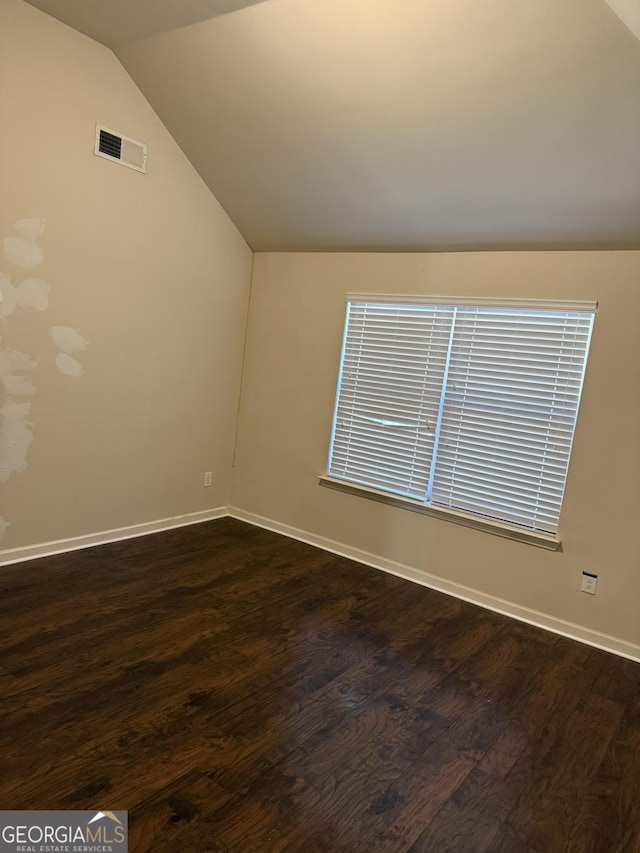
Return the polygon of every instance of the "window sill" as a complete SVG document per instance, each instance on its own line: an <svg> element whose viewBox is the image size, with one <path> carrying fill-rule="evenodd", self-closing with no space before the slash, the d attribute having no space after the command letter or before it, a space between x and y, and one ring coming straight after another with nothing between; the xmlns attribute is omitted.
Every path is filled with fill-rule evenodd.
<svg viewBox="0 0 640 853"><path fill-rule="evenodd" d="M433 506L428 506L412 499L389 494L366 487L333 478L323 474L319 479L319 485L386 504L392 506L423 514L465 526L505 538L553 551L561 550L561 540L553 536L522 530L461 512Z"/></svg>

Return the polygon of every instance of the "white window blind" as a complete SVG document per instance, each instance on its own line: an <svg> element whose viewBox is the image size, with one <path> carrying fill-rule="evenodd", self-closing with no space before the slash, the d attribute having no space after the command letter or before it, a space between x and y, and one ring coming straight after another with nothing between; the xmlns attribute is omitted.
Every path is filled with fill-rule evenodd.
<svg viewBox="0 0 640 853"><path fill-rule="evenodd" d="M450 302L393 302L388 299L377 301L352 299L348 305L328 472L334 478L423 502L546 534L556 534L594 315L594 310L517 304L497 304L492 300Z"/></svg>
<svg viewBox="0 0 640 853"><path fill-rule="evenodd" d="M442 389L450 340L453 310L447 306L426 306L403 304L350 303L348 307L344 346L331 452L330 473L337 477L397 494L419 499L424 498L429 480L436 425L441 404Z"/></svg>

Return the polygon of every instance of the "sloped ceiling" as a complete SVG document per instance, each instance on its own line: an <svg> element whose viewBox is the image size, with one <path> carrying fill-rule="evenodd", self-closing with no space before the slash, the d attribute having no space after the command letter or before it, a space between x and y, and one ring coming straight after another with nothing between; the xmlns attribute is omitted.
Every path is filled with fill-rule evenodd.
<svg viewBox="0 0 640 853"><path fill-rule="evenodd" d="M442 249L640 247L640 43L603 0L268 0L238 11L142 39L120 40L115 52L254 250ZM34 5L93 5L98 0L40 0ZM611 0L628 9L636 0Z"/></svg>
<svg viewBox="0 0 640 853"><path fill-rule="evenodd" d="M206 20L255 4L264 0L107 0L29 0L30 4L55 17L103 44L113 48L122 43L144 38Z"/></svg>
<svg viewBox="0 0 640 853"><path fill-rule="evenodd" d="M605 0L611 9L617 14L620 19L629 29L634 34L636 38L640 40L640 0Z"/></svg>

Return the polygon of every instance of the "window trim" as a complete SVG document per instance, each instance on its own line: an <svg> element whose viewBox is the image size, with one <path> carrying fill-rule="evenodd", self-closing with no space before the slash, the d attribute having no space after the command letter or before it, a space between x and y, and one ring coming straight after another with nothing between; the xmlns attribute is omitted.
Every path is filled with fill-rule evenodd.
<svg viewBox="0 0 640 853"><path fill-rule="evenodd" d="M320 486L378 502L398 508L430 516L509 539L553 551L562 551L562 538L504 525L497 521L430 504L425 504L413 499L376 490L372 488L333 478L327 474L319 475L318 481Z"/></svg>

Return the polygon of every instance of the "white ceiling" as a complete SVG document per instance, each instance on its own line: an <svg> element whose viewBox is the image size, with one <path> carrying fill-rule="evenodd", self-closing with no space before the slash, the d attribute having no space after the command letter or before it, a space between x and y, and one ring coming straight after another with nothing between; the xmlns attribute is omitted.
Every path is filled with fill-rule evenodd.
<svg viewBox="0 0 640 853"><path fill-rule="evenodd" d="M203 21L259 3L264 0L27 0L30 4L104 44L113 48L122 43L139 39Z"/></svg>
<svg viewBox="0 0 640 853"><path fill-rule="evenodd" d="M102 40L116 45L117 55L252 247L257 250L640 247L640 43L603 0L269 0L211 20L223 7L210 1L165 0L160 34L140 39L140 22ZM161 5L153 0L120 0L107 6L98 0L39 0L33 3L72 23L78 9L94 10L93 20L120 20L113 10ZM183 22L206 6L208 19L180 29L171 29L171 13ZM610 0L632 28L635 0Z"/></svg>
<svg viewBox="0 0 640 853"><path fill-rule="evenodd" d="M610 7L637 38L640 39L640 0L605 0Z"/></svg>

